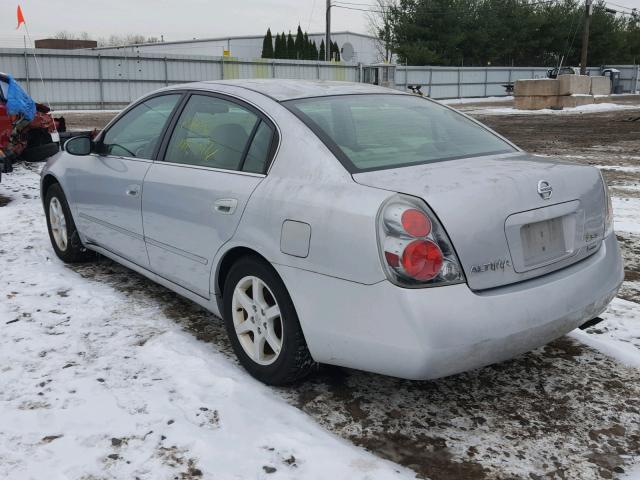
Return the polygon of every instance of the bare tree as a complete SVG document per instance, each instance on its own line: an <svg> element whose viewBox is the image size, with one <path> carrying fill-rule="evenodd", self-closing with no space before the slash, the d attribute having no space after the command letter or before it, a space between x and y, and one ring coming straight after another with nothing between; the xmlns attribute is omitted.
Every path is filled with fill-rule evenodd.
<svg viewBox="0 0 640 480"><path fill-rule="evenodd" d="M378 54L379 60L389 63L391 61L393 53L393 33L392 26L394 9L398 7L398 0L375 0L373 8L368 16L370 32L377 38L376 47Z"/></svg>
<svg viewBox="0 0 640 480"><path fill-rule="evenodd" d="M93 40L88 32L82 32L78 34L70 32L64 30L58 32L54 34L52 38L56 39L65 40Z"/></svg>
<svg viewBox="0 0 640 480"><path fill-rule="evenodd" d="M162 42L160 38L154 36L146 37L143 35L138 34L116 35L111 34L108 38L102 38L98 39L98 45L102 47L103 46L123 46L146 43L157 43Z"/></svg>

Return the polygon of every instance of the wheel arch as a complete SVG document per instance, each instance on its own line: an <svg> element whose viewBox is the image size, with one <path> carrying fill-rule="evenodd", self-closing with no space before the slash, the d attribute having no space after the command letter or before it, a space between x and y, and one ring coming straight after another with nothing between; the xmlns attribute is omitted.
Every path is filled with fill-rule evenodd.
<svg viewBox="0 0 640 480"><path fill-rule="evenodd" d="M214 280L214 292L219 305L221 301L223 293L225 280L231 268L236 261L245 256L252 256L260 259L270 265L271 264L264 255L253 249L242 245L232 247L224 253L217 265Z"/></svg>
<svg viewBox="0 0 640 480"><path fill-rule="evenodd" d="M48 189L54 184L58 184L65 194L67 196L64 188L58 178L54 174L47 172L41 181L41 200L44 207Z"/></svg>

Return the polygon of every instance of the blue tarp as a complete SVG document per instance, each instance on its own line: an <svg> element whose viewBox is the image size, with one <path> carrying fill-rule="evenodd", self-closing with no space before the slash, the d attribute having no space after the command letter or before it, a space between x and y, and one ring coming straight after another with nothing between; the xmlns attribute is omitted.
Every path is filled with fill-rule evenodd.
<svg viewBox="0 0 640 480"><path fill-rule="evenodd" d="M10 75L8 75L9 85L7 95L6 109L9 115L17 115L22 114L27 120L31 121L35 117L36 109L35 103L33 100Z"/></svg>

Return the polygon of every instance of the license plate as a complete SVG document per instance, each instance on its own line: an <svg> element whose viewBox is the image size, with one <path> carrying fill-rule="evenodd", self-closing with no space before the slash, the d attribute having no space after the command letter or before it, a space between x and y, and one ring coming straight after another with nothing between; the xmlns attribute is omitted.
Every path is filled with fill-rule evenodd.
<svg viewBox="0 0 640 480"><path fill-rule="evenodd" d="M535 265L546 263L566 254L566 247L564 235L563 220L564 216L552 219L529 224L522 226L520 232L523 250L523 254L525 266L529 267Z"/></svg>

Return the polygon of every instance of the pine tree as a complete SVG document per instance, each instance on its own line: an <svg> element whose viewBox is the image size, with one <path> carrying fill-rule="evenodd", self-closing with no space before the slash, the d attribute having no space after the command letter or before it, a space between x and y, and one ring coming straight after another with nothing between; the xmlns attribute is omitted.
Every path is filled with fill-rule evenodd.
<svg viewBox="0 0 640 480"><path fill-rule="evenodd" d="M289 33L286 40L287 52L287 58L291 59L295 59L297 56L296 48L294 39L290 31Z"/></svg>
<svg viewBox="0 0 640 480"><path fill-rule="evenodd" d="M311 43L309 40L308 33L306 32L304 33L303 42L303 56L302 58L306 60L311 60L312 58Z"/></svg>
<svg viewBox="0 0 640 480"><path fill-rule="evenodd" d="M262 58L274 58L274 51L272 35L269 27L263 41L262 54Z"/></svg>
<svg viewBox="0 0 640 480"><path fill-rule="evenodd" d="M325 53L326 55L325 46L324 39L322 39L320 44L319 51L319 60L324 61L325 61Z"/></svg>
<svg viewBox="0 0 640 480"><path fill-rule="evenodd" d="M302 31L300 25L298 25L295 40L295 50L296 54L294 58L300 59L304 59L304 52L305 48L304 41L304 36Z"/></svg>
<svg viewBox="0 0 640 480"><path fill-rule="evenodd" d="M283 31L280 35L280 59L286 59L288 58L286 37L284 32Z"/></svg>
<svg viewBox="0 0 640 480"><path fill-rule="evenodd" d="M273 43L273 58L280 58L280 34L276 32L276 37Z"/></svg>
<svg viewBox="0 0 640 480"><path fill-rule="evenodd" d="M330 49L332 59L335 61L339 62L340 60L340 50L338 46L337 42L332 42L331 45L331 51Z"/></svg>
<svg viewBox="0 0 640 480"><path fill-rule="evenodd" d="M314 40L311 45L312 59L313 60L317 60L319 59L319 55L318 48Z"/></svg>

